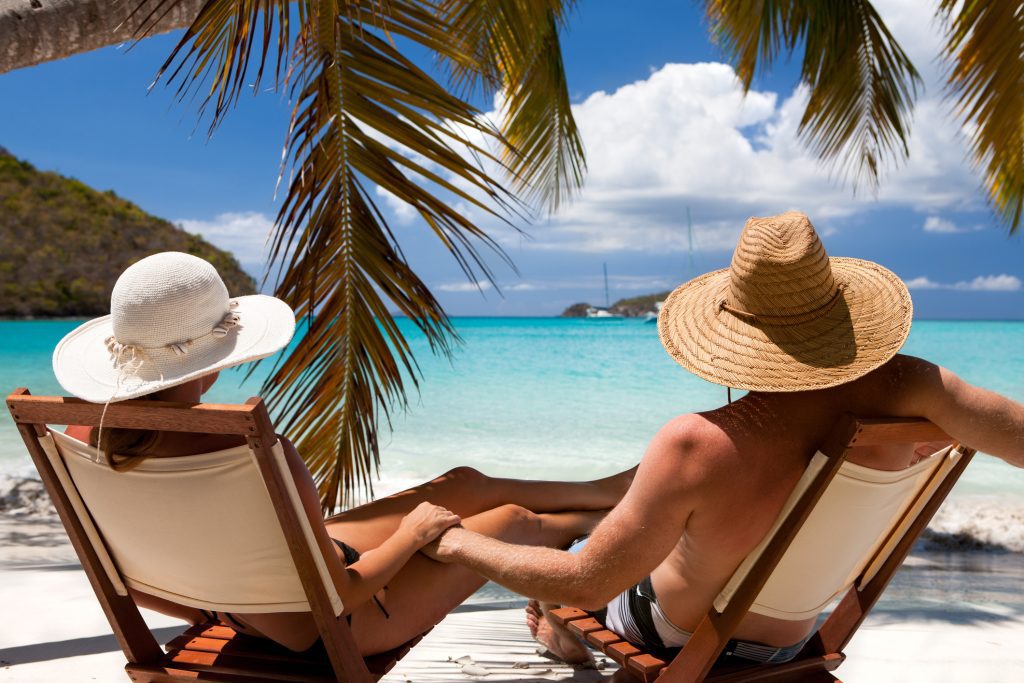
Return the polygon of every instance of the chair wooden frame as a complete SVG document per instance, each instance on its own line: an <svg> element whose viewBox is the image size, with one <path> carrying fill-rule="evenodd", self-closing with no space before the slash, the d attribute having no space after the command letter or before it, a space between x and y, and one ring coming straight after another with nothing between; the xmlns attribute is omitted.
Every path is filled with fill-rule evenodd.
<svg viewBox="0 0 1024 683"><path fill-rule="evenodd" d="M141 683L162 683L174 681L210 681L244 683L259 681L343 681L347 683L369 683L382 677L419 639L410 642L390 652L364 659L360 656L346 618L336 617L299 519L271 453L277 438L263 401L253 397L243 405L196 404L131 400L110 404L102 418L105 427L242 435L247 439L268 490L319 631L322 645L306 653L294 653L267 640L245 636L215 622L195 625L167 644L167 653L163 652L145 623L133 598L117 593L38 438L47 434L47 424L99 426L104 406L72 398L34 396L21 387L8 396L6 403L128 662L125 668L130 678Z"/></svg>
<svg viewBox="0 0 1024 683"><path fill-rule="evenodd" d="M846 414L837 424L820 450L828 457L826 464L784 520L723 611L710 608L686 645L672 661L667 662L628 643L581 610L569 607L553 611L555 618L589 643L604 652L635 678L645 682L672 683L762 681L839 681L831 673L845 660L843 650L875 604L916 541L973 457L975 450L958 446L961 456L918 512L875 575L858 589L858 578L794 660L780 664L715 665L716 661L807 518L853 447L907 442L952 441L950 437L933 423L920 418L862 419Z"/></svg>

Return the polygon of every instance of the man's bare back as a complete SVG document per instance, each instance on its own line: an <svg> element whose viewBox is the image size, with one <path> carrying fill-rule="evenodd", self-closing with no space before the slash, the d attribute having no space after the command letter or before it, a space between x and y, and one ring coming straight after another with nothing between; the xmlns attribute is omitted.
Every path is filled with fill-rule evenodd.
<svg viewBox="0 0 1024 683"><path fill-rule="evenodd" d="M766 535L809 461L841 415L848 412L863 417L927 417L956 439L1024 467L1024 406L967 383L932 363L908 356L896 356L881 367L856 380L830 389L788 393L754 393L714 411L684 415L668 423L652 441L627 495L594 532L585 550L576 556L548 549L518 548L453 529L429 552L442 561L458 561L517 591L543 601L598 609L649 573L659 603L669 620L681 629L692 631L741 561ZM749 616L734 637L784 648L800 641L811 629L814 621L792 622ZM919 455L910 447L897 449L858 448L849 455L851 461L877 469L906 469Z"/></svg>
<svg viewBox="0 0 1024 683"><path fill-rule="evenodd" d="M755 393L713 411L682 416L666 427L698 435L699 442L679 456L702 459L707 462L702 494L694 505L681 538L664 561L650 575L661 606L672 623L692 632L739 564L765 537L811 458L841 415L848 412L860 416L902 416L914 413L906 398L907 391L892 389L902 383L901 377L917 360L898 356L881 368L853 382L832 389L790 393ZM815 620L787 621L751 614L736 631L735 638L784 647L796 643L809 633ZM900 448L855 447L847 457L850 461L876 469L900 471L915 461L915 447ZM877 397L886 396L882 405Z"/></svg>

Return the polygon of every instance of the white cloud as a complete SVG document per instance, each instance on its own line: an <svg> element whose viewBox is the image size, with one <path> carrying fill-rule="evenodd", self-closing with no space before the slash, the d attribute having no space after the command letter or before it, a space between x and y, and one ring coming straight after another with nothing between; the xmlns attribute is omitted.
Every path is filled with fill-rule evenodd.
<svg viewBox="0 0 1024 683"><path fill-rule="evenodd" d="M378 185L374 188L378 197L382 198L385 204L391 211L397 224L403 226L412 224L419 215L415 208L392 193Z"/></svg>
<svg viewBox="0 0 1024 683"><path fill-rule="evenodd" d="M925 290L926 289L939 289L944 287L943 285L924 276L920 276L906 281L905 283L908 288L912 290L917 289Z"/></svg>
<svg viewBox="0 0 1024 683"><path fill-rule="evenodd" d="M1022 282L1018 277L1006 274L979 276L969 281L961 281L954 283L940 283L923 276L906 281L907 288L920 290L933 289L942 289L963 291L1012 292L1020 291L1022 287Z"/></svg>
<svg viewBox="0 0 1024 683"><path fill-rule="evenodd" d="M493 285L488 280L479 280L475 282L466 282L444 283L436 286L436 290L447 292L454 292L458 293L486 291L492 289Z"/></svg>
<svg viewBox="0 0 1024 683"><path fill-rule="evenodd" d="M923 227L924 231L928 232L952 234L957 233L963 233L981 230L983 226L977 225L969 227L961 227L949 220L933 215L926 218Z"/></svg>
<svg viewBox="0 0 1024 683"><path fill-rule="evenodd" d="M849 185L838 181L805 147L796 134L807 100L806 88L799 87L789 94L754 90L745 95L731 66L718 63L668 64L652 70L649 76L611 92L595 92L573 107L587 151L588 174L581 195L548 220L529 229L534 239L523 248L597 253L618 251L685 252L691 248L686 209L692 209L694 251L731 251L746 218L796 209L806 211L825 237L845 227L843 219L878 209L909 209L930 216L949 210L964 212L985 208L977 177L968 164L964 133L942 96L943 66L936 58L942 45L941 28L934 20L936 1L880 0L878 10L924 76L925 87L915 107L909 140L910 158L899 167L885 171L877 195L865 189L854 196ZM494 232L507 245L519 244L517 236Z"/></svg>
<svg viewBox="0 0 1024 683"><path fill-rule="evenodd" d="M953 285L953 289L975 291L989 291L1010 292L1021 290L1022 283L1020 279L1014 276L1005 274L998 275L979 276L968 282L959 282Z"/></svg>
<svg viewBox="0 0 1024 683"><path fill-rule="evenodd" d="M176 220L175 224L188 232L198 235L220 248L231 252L246 270L253 274L260 275L265 267L267 241L273 227L273 220L260 212L226 212L218 215L211 220L184 219Z"/></svg>

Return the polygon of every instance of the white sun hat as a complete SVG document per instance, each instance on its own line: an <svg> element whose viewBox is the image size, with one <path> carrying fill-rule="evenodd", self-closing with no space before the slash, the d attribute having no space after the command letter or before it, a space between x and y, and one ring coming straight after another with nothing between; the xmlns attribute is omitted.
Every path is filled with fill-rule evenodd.
<svg viewBox="0 0 1024 683"><path fill-rule="evenodd" d="M92 402L121 401L175 386L214 372L268 356L286 346L294 335L295 321L293 310L283 301L263 294L230 298L221 277L210 263L196 256L178 252L163 252L141 259L121 273L111 294L111 314L86 322L67 334L54 349L53 366L57 380L70 394Z"/></svg>

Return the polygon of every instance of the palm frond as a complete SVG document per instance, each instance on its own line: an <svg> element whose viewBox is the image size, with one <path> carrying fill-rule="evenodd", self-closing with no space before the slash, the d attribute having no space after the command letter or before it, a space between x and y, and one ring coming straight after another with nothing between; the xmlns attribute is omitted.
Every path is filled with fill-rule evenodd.
<svg viewBox="0 0 1024 683"><path fill-rule="evenodd" d="M457 90L469 94L479 87L485 95L503 94L501 132L507 143L502 157L512 173L514 189L531 204L555 210L582 185L585 169L584 147L573 117L561 53L559 30L575 3L556 0L523 2L511 0L442 0L439 12L465 46L460 52L474 57L471 61L447 61L452 83Z"/></svg>
<svg viewBox="0 0 1024 683"><path fill-rule="evenodd" d="M279 87L289 58L291 22L290 8L292 3L282 0L236 0L232 2L209 0L158 71L155 82L166 76L169 82L179 81L177 95L182 99L202 95L198 114L202 118L209 103L214 103L210 126L211 134L245 89L249 78L254 79L248 84L254 94L258 93L272 47L276 49L276 59L273 66L274 88ZM259 51L254 71L251 63L254 47ZM165 5L173 4L175 0L166 0ZM300 22L304 15L300 8ZM167 72L176 63L174 70Z"/></svg>
<svg viewBox="0 0 1024 683"><path fill-rule="evenodd" d="M288 2L268 0L210 1L164 66L183 98L194 92L213 106L213 127L238 98L251 68L259 78L276 46L275 82L286 82L293 107L283 171L291 172L272 238L268 272L280 272L275 294L291 304L302 323L297 346L274 366L262 390L280 428L294 440L317 482L325 511L350 502L358 489L372 490L372 477L379 462L378 430L389 424L393 409L405 407L407 384L418 384L419 372L409 342L394 316L406 316L437 353L447 354L459 338L440 304L410 266L374 198L374 185L412 206L471 280L494 279L480 249L486 249L511 263L487 232L452 207L452 197L483 215L507 221L519 215L524 203L491 175L491 168L514 178L535 176L528 155L508 156L509 141L471 105L441 85L400 52L393 37L405 38L435 53L441 61L481 75L488 68L433 1L420 0L300 0L297 22L288 23ZM562 161L548 162L549 148L521 121L515 135L530 142L525 151L563 183L575 172L565 172ZM531 53L530 68L565 86L561 63L548 41L546 51ZM565 95L562 119L533 120L536 127L557 125L576 134ZM522 111L540 110L539 102L520 105ZM559 13L549 7L547 21L558 21Z"/></svg>
<svg viewBox="0 0 1024 683"><path fill-rule="evenodd" d="M809 98L798 132L814 153L857 187L862 181L876 187L882 168L908 156L909 117L921 82L918 72L868 0L847 0L843 2L799 2L792 0L749 2L745 0L706 0L705 4L713 35L732 59L745 89L749 89L756 70L768 68L781 52L792 53L802 42L804 49L801 78L809 86Z"/></svg>
<svg viewBox="0 0 1024 683"><path fill-rule="evenodd" d="M954 2L943 0L939 10L946 20L947 32L944 52L952 66L948 81L951 94L957 98L959 113L971 131L972 154L975 164L983 170L985 186L991 202L1012 235L1019 229L1024 211L1024 15L1020 3L1003 0Z"/></svg>

